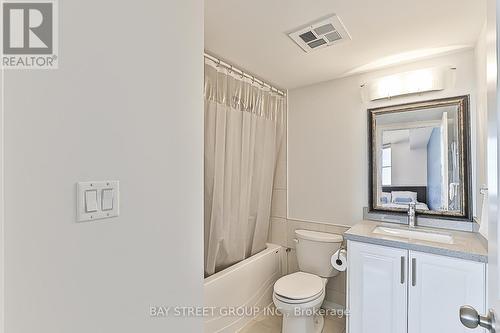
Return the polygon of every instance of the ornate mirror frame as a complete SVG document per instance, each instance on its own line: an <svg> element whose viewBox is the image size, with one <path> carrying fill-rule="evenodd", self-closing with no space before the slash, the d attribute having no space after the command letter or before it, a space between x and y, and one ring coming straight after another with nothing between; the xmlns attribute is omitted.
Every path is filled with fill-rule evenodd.
<svg viewBox="0 0 500 333"><path fill-rule="evenodd" d="M469 95L461 96L404 104L395 105L368 109L368 134L369 176L369 211L381 213L405 213L405 209L395 208L385 208L379 205L377 201L378 195L378 172L376 156L377 152L376 139L376 116L384 114L396 113L420 110L425 113L425 110L439 107L454 106L458 106L458 150L460 154L459 159L459 174L462 181L461 191L462 206L461 211L432 211L418 210L417 214L428 215L434 217L452 219L457 219L471 221L473 220L472 211L473 207L472 198L472 177L471 154Z"/></svg>

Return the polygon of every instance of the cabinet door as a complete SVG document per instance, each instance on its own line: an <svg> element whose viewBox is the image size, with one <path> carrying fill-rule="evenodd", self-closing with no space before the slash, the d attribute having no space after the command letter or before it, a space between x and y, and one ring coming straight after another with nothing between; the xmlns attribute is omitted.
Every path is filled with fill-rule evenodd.
<svg viewBox="0 0 500 333"><path fill-rule="evenodd" d="M408 251L399 249L348 241L348 304L349 312L348 321L349 333L405 333L407 329L407 259Z"/></svg>
<svg viewBox="0 0 500 333"><path fill-rule="evenodd" d="M466 304L475 307L479 313L485 313L485 264L476 262L425 253L410 251L409 305L408 310L408 333L441 333L445 332L456 333L468 333L473 332L461 324L459 318L459 306ZM483 332L480 328L475 332Z"/></svg>

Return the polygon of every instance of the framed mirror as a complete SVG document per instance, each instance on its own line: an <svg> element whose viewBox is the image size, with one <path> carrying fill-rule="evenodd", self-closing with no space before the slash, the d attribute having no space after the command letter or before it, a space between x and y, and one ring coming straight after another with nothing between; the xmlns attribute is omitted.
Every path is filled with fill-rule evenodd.
<svg viewBox="0 0 500 333"><path fill-rule="evenodd" d="M369 177L369 203L371 211L392 212L407 212L410 203L415 203L417 213L453 218L472 220L470 141L469 96L461 96L451 98L369 109L368 113L369 135Z"/></svg>

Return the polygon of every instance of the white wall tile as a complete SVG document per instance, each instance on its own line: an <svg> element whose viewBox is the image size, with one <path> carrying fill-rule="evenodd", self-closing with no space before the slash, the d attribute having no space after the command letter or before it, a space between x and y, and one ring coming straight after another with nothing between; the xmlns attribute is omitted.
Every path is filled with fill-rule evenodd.
<svg viewBox="0 0 500 333"><path fill-rule="evenodd" d="M295 249L291 249L288 253L288 274L294 273L299 271L296 254Z"/></svg>
<svg viewBox="0 0 500 333"><path fill-rule="evenodd" d="M273 217L277 217L286 218L287 212L287 191L283 189L276 189L274 190L273 191L272 201L271 212L271 216Z"/></svg>
<svg viewBox="0 0 500 333"><path fill-rule="evenodd" d="M286 219L282 218L280 218L272 217L270 221L270 229L269 240L271 243L287 247L287 223Z"/></svg>
<svg viewBox="0 0 500 333"><path fill-rule="evenodd" d="M279 151L277 160L276 171L274 181L274 189L287 189L287 160L286 151L287 147L286 143L286 139L283 141Z"/></svg>
<svg viewBox="0 0 500 333"><path fill-rule="evenodd" d="M346 291L346 287L345 289L346 281L346 276L345 272L340 272L337 276L330 278L326 287L327 290L338 291L336 292L345 293Z"/></svg>
<svg viewBox="0 0 500 333"><path fill-rule="evenodd" d="M345 307L346 303L346 294L332 290L327 290L326 299L327 300L337 304L341 305Z"/></svg>

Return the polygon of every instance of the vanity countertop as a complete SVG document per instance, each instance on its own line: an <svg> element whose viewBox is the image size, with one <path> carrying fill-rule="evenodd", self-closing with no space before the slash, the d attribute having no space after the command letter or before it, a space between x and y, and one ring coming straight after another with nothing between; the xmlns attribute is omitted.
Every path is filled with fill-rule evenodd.
<svg viewBox="0 0 500 333"><path fill-rule="evenodd" d="M416 227L415 230L431 231L437 233L450 235L454 238L452 244L432 242L403 237L389 236L389 235L374 233L375 228L380 226L394 228L402 228L394 224L365 220L355 225L344 234L345 239L355 241L405 249L436 254L441 255L486 263L488 260L488 253L486 241L480 234L474 233L441 229L423 228Z"/></svg>

